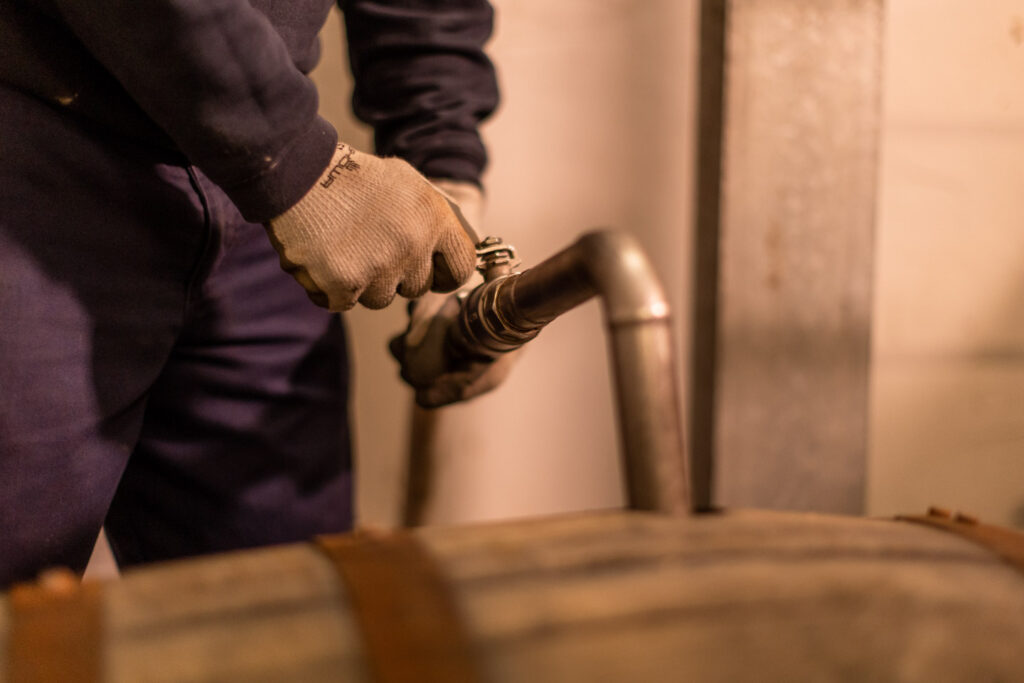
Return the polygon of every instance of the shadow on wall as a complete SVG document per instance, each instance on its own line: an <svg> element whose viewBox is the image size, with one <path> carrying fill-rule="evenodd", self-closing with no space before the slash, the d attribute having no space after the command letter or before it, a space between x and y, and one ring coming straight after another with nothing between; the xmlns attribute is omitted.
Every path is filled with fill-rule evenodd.
<svg viewBox="0 0 1024 683"><path fill-rule="evenodd" d="M991 522L1024 527L1024 343L985 345L961 352L925 356L919 355L883 356L876 359L873 420L873 498L871 508L874 513L920 512L932 505L963 510ZM973 331L982 340L1005 335L1007 328L1024 320L1024 280L995 298L997 302Z"/></svg>

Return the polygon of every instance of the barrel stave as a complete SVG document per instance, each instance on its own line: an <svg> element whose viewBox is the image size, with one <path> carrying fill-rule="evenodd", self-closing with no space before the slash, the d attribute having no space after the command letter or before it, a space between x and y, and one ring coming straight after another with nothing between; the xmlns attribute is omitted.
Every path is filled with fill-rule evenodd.
<svg viewBox="0 0 1024 683"><path fill-rule="evenodd" d="M496 682L738 680L1013 680L1024 670L1019 644L1024 642L1024 575L981 547L950 534L907 523L800 513L734 511L677 520L652 514L609 512L415 531L415 535L435 559L467 626L471 648L484 680ZM324 553L308 544L240 552L137 569L104 586L106 681L368 681L368 670L348 591ZM6 646L12 622L5 601L0 609L0 649Z"/></svg>
<svg viewBox="0 0 1024 683"><path fill-rule="evenodd" d="M316 550L303 544L227 554L201 559L175 562L129 572L107 588L107 668L109 681L306 681L331 680L343 673L346 682L367 680L358 631L348 615L348 599L333 570Z"/></svg>

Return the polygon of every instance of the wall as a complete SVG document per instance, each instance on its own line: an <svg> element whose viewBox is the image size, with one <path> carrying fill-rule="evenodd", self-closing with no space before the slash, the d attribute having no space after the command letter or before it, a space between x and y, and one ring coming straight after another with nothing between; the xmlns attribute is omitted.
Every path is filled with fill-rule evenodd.
<svg viewBox="0 0 1024 683"><path fill-rule="evenodd" d="M919 511L932 504L964 509L995 522L1024 524L1024 170L1024 3L1019 0L889 0L887 15L884 123L877 239L873 375L868 508L873 514Z"/></svg>

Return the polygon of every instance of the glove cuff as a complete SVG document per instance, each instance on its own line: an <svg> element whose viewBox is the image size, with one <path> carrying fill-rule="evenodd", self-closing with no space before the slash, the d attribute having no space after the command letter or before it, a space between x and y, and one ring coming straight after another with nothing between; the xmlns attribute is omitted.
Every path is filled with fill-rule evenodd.
<svg viewBox="0 0 1024 683"><path fill-rule="evenodd" d="M443 178L430 178L430 182L438 189L447 195L459 208L467 222L478 232L483 223L484 213L486 207L485 196L480 187L474 183Z"/></svg>

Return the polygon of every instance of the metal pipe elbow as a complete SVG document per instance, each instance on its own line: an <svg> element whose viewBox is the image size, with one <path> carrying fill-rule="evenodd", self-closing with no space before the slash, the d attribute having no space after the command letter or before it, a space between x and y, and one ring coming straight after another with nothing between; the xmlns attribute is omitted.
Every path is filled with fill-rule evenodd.
<svg viewBox="0 0 1024 683"><path fill-rule="evenodd" d="M684 455L669 307L659 280L637 241L623 232L597 231L583 235L577 242L527 271L502 275L481 285L468 295L449 337L449 353L455 358L495 358L534 339L542 328L557 317L594 296L600 296L610 332L610 346L623 455L623 470L629 507L684 515L690 512L687 469Z"/></svg>
<svg viewBox="0 0 1024 683"><path fill-rule="evenodd" d="M456 358L494 357L519 347L537 336L540 330L555 318L596 295L601 296L607 323L610 327L669 318L669 307L660 283L643 251L633 237L622 232L603 230L585 234L572 245L525 272L506 274L484 283L469 293L464 301L457 325L453 326L449 342L450 353Z"/></svg>

